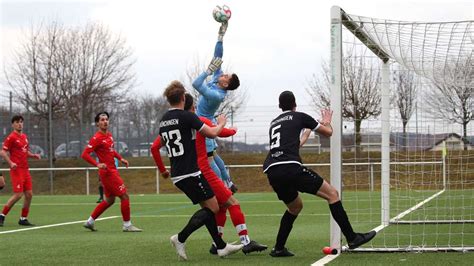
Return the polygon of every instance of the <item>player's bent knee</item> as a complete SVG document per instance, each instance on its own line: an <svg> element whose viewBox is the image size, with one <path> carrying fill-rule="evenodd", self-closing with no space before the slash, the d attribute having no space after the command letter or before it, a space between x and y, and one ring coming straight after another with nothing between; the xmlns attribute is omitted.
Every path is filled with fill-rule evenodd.
<svg viewBox="0 0 474 266"><path fill-rule="evenodd" d="M228 201L229 205L230 206L234 205L238 205L240 204L239 202L235 197L231 196Z"/></svg>

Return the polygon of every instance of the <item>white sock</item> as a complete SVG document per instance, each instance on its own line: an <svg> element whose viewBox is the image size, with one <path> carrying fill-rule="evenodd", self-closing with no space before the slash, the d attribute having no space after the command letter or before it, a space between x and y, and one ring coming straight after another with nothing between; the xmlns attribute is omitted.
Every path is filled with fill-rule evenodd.
<svg viewBox="0 0 474 266"><path fill-rule="evenodd" d="M28 218L26 217L20 217L20 220L26 220Z"/></svg>
<svg viewBox="0 0 474 266"><path fill-rule="evenodd" d="M123 221L123 225L126 227L128 227L132 225L131 221Z"/></svg>
<svg viewBox="0 0 474 266"><path fill-rule="evenodd" d="M94 224L95 220L91 217L89 217L87 221L89 224Z"/></svg>

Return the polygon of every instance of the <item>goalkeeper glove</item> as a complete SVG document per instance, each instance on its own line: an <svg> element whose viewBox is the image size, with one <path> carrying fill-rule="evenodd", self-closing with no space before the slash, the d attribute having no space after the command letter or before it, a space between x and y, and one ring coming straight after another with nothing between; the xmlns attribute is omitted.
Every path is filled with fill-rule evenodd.
<svg viewBox="0 0 474 266"><path fill-rule="evenodd" d="M228 22L226 21L227 22L223 22L220 27L218 33L218 41L221 41L222 42L228 26Z"/></svg>
<svg viewBox="0 0 474 266"><path fill-rule="evenodd" d="M219 69L223 61L222 62L222 58L216 57L214 57L208 67L206 71L207 74L210 75L216 71L218 69Z"/></svg>

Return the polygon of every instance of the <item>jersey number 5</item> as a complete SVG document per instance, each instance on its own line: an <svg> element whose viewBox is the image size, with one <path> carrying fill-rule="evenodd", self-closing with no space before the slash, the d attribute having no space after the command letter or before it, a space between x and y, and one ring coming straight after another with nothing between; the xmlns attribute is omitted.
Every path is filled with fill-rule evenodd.
<svg viewBox="0 0 474 266"><path fill-rule="evenodd" d="M271 129L271 138L270 149L276 148L280 147L280 132L276 132L278 131L276 130L281 128L281 125L279 125Z"/></svg>
<svg viewBox="0 0 474 266"><path fill-rule="evenodd" d="M181 140L181 136L180 131L176 129L177 130L172 130L168 132L163 132L162 135L165 140L166 146L168 152L168 156L171 157L176 157L180 156L184 154L184 149L183 144L179 141ZM173 147L170 146L171 143Z"/></svg>

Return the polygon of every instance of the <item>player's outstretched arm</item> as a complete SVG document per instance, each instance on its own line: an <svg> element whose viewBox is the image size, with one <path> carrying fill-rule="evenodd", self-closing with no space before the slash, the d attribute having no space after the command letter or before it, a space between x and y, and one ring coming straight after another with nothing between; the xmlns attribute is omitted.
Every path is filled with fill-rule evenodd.
<svg viewBox="0 0 474 266"><path fill-rule="evenodd" d="M331 124L332 117L333 111L329 109L325 109L321 110L321 120L319 121L320 125L316 131L324 136L328 137L332 136L333 130Z"/></svg>
<svg viewBox="0 0 474 266"><path fill-rule="evenodd" d="M214 138L218 136L220 134L226 123L226 117L223 115L219 115L217 119L217 126L215 127L210 127L205 124L202 127L200 131L200 133L206 137L210 138Z"/></svg>
<svg viewBox="0 0 474 266"><path fill-rule="evenodd" d="M218 42L223 42L223 38L227 30L228 26L228 21L224 22L223 22L220 27L218 33ZM222 57L223 53L222 51L220 57ZM215 55L216 57L216 52L217 50L215 50ZM216 49L217 49L217 45L216 44Z"/></svg>

